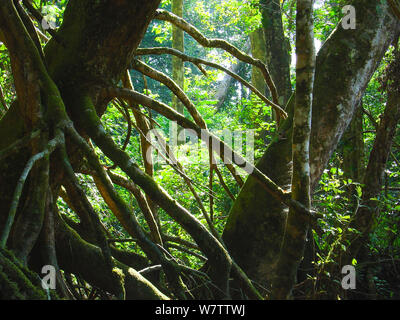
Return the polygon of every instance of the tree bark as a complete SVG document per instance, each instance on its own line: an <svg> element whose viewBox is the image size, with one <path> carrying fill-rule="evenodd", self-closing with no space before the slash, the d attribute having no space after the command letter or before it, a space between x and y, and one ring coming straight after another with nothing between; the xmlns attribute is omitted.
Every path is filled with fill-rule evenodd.
<svg viewBox="0 0 400 320"><path fill-rule="evenodd" d="M172 56L172 78L175 83L184 91L184 61L175 56ZM183 53L184 51L184 34L183 30L173 25L172 28L172 48L178 50ZM173 122L169 123L172 127L173 141L179 145L185 142L182 133L182 128L177 126L177 124ZM172 12L179 17L183 18L183 0L172 0ZM177 97L173 93L172 98L172 105L175 110L181 114L183 114L184 109L183 105Z"/></svg>
<svg viewBox="0 0 400 320"><path fill-rule="evenodd" d="M343 172L343 178L350 180L355 183L361 183L363 180L363 175L365 170L364 157L363 121L362 102L359 107L358 107L348 128L345 132L341 140L343 153L343 162L342 166ZM346 193L349 199L353 204L355 210L356 204L356 190L354 184L350 184Z"/></svg>
<svg viewBox="0 0 400 320"><path fill-rule="evenodd" d="M379 4L366 0L360 0L353 2L357 12L357 30L344 30L339 24L333 33L324 44L317 56L313 97L312 129L310 151L311 187L315 186L340 138L351 119L354 111L373 73L387 48L399 30L399 24L389 12L387 4ZM224 241L234 259L250 277L264 283L270 282L280 249L288 209L262 190L253 177L249 177L240 192L230 212L223 236ZM289 117L282 125L277 135L257 164L258 168L284 189L290 189L291 163L291 126ZM338 75L332 79L332 74Z"/></svg>
<svg viewBox="0 0 400 320"><path fill-rule="evenodd" d="M277 88L279 99L279 104L284 107L285 107L292 93L292 89L290 77L290 45L288 40L285 36L283 28L281 5L280 0L260 0L262 16L262 20L265 38L266 63L270 70L271 76Z"/></svg>
<svg viewBox="0 0 400 320"><path fill-rule="evenodd" d="M297 56L296 71L296 81L295 106L293 123L292 154L293 170L291 184L292 198L302 203L308 210L311 206L309 150L310 143L313 87L314 82L315 60L315 56L313 24L313 0L298 0L297 5L296 28L296 52ZM276 269L276 275L272 285L272 292L271 297L274 299L286 299L290 297L292 289L296 282L296 276L298 267L303 257L307 234L310 222L310 218L300 214L292 209L289 209L281 250Z"/></svg>
<svg viewBox="0 0 400 320"><path fill-rule="evenodd" d="M264 31L261 27L250 34L251 51L253 58L261 60L261 61L266 62L266 53L265 42ZM253 66L251 80L254 87L259 91L265 95L266 90L266 86L264 78L262 74L258 69Z"/></svg>
<svg viewBox="0 0 400 320"><path fill-rule="evenodd" d="M384 182L384 173L391 150L392 144L400 118L400 53L396 52L396 58L391 64L388 69L388 76L387 91L388 95L386 107L380 123L377 132L373 147L370 155L363 182L361 205L359 207L349 226L351 228L358 230L361 234L356 234L349 232L345 237L346 241L350 244L348 249L342 255L341 265L349 264L353 258L357 258L357 255L361 247L366 241L369 234L376 225L376 220L379 214L379 200Z"/></svg>
<svg viewBox="0 0 400 320"><path fill-rule="evenodd" d="M397 51L396 58L391 64L389 68L389 80L387 88L388 95L386 108L380 122L364 176L361 200L356 212L346 229L332 247L327 258L328 263L320 270L319 275L322 279L321 284L327 295L334 296L343 289L330 279L326 279L324 274L326 270L334 278L339 279L341 270L344 265L351 265L354 258L358 261L358 254L361 254L363 246L367 243L369 234L373 231L376 224L376 220L379 215L379 199L382 192L384 173L389 156L397 125L400 119L400 94L399 89L400 55ZM332 264L330 261L336 261Z"/></svg>
<svg viewBox="0 0 400 320"><path fill-rule="evenodd" d="M57 32L57 37L50 40L45 49L45 56L41 55L20 19L12 1L4 1L0 6L0 27L5 35L7 48L9 49L18 98L0 122L0 130L6 138L0 140L1 149L8 147L21 137L29 135L31 130L46 127L39 135L40 139L30 143L30 148L21 148L15 153L0 161L1 173L0 172L1 206L0 224L2 231L9 211L13 192L20 174L28 158L40 151L47 135L64 129L69 120L64 108L65 104L70 115L80 116L78 107L68 103L75 90L88 90L97 104L99 114L104 113L105 101L99 95L99 88L105 84L114 85L120 80L155 11L159 4L158 0L148 1L144 4L140 2L115 1L78 1L70 0L67 6L64 17L64 23ZM46 158L38 174L28 176L30 187L23 191L13 229L14 238L9 241L8 246L14 249L22 259L28 257L42 227L44 207L48 186L59 186L62 176L58 159L53 157L50 161ZM82 155L73 152L75 147L68 144L76 166L82 161ZM139 286L133 287L133 291L150 289L151 285L146 281ZM27 237L18 237L18 230L27 230ZM69 260L59 259L61 270ZM100 252L99 258L106 267L104 253ZM132 15L141 18L131 19ZM23 203L26 210L21 210ZM60 233L54 236L59 239ZM80 273L76 268L73 272ZM67 253L61 251L56 254Z"/></svg>

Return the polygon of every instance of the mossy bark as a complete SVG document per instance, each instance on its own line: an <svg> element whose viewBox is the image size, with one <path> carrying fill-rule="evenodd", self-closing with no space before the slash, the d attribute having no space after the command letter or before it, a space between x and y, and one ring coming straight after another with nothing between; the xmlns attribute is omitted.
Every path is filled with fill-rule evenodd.
<svg viewBox="0 0 400 320"><path fill-rule="evenodd" d="M64 107L64 102L59 93L65 99L71 92L71 88L82 86L91 93L100 114L104 111L105 101L98 96L100 86L113 85L119 81L143 35L160 1L156 0L143 3L139 1L72 1L68 3L64 18L64 22L58 31L56 39L52 39L46 46L44 57L39 51L19 20L12 1L4 1L0 6L2 17L0 24L11 58L18 99L0 122L0 131L2 135L0 142L0 149L7 147L39 126L44 124L53 130L60 122L67 120ZM29 255L42 226L44 205L49 185L59 187L62 176L57 158L52 159L49 173L49 159L44 159L43 164L38 163L38 169L34 168L22 195L17 214L17 222L13 226L13 235L7 245L24 258ZM12 194L20 174L30 156L40 151L40 145L33 149L33 143L28 143L26 147L18 149L17 152L0 161L0 189L1 205L0 226L2 231L9 210ZM136 295L138 290L148 293L147 297L166 298L149 283L141 280L141 285L125 283L131 290L130 295ZM75 154L76 165L83 159ZM25 236L21 236L18 230L25 230ZM20 210L26 202L25 210ZM61 260L67 265L69 260ZM130 19L133 15L138 19ZM46 137L40 133L40 138ZM136 273L135 278L141 278ZM58 240L61 235L57 234Z"/></svg>
<svg viewBox="0 0 400 320"><path fill-rule="evenodd" d="M346 237L350 247L342 255L341 266L350 263L353 258L357 258L358 253L360 249L365 243L370 232L374 230L379 214L379 199L384 183L384 174L392 145L400 118L400 53L396 52L396 57L389 66L388 71L388 75L387 92L388 96L385 110L380 122L377 132L373 147L371 152L363 181L361 205L360 205L349 226L359 231L362 235L357 235L349 231Z"/></svg>
<svg viewBox="0 0 400 320"><path fill-rule="evenodd" d="M0 251L0 299L15 300L47 300L46 292L40 287L40 280L38 275L25 268L18 259L14 256L12 252L2 249Z"/></svg>
<svg viewBox="0 0 400 320"><path fill-rule="evenodd" d="M355 183L360 183L362 182L365 169L364 155L363 122L362 102L359 107L358 107L348 128L345 132L341 140L343 160L342 166L343 172L343 177L346 179L351 179ZM356 209L356 191L355 184L351 184L345 192Z"/></svg>
<svg viewBox="0 0 400 320"><path fill-rule="evenodd" d="M259 280L263 282L272 280L273 268L280 250L280 244L284 231L284 226L286 219L287 209L284 205L262 189L256 179L249 177L246 181L231 209L223 234L223 239L230 253L237 262L250 278ZM288 109L288 119L283 122L278 133L273 140L262 157L257 164L257 168L273 180L284 190L290 190L291 174L292 170L291 161L292 156L291 149L294 99L291 98Z"/></svg>
<svg viewBox="0 0 400 320"><path fill-rule="evenodd" d="M310 209L311 205L310 175L309 152L311 128L312 100L312 95L314 82L315 58L313 23L313 0L297 0L296 29L296 53L297 57L296 68L296 82L295 105L293 125L292 150L292 154L293 170L291 184L292 198L303 204L306 208ZM292 289L296 281L297 270L303 257L307 234L310 223L310 218L301 215L290 207L286 224L281 250L276 269L276 275L273 281L271 297L274 299L286 299L290 297Z"/></svg>
<svg viewBox="0 0 400 320"><path fill-rule="evenodd" d="M172 56L172 78L175 83L182 89L184 89L184 62L179 58L175 56ZM181 51L179 52L184 52L184 34L183 30L173 25L172 28L172 48ZM172 12L179 17L183 17L183 12L184 8L183 4L183 0L172 0ZM177 124L171 121L170 125L172 126L173 138L174 140L176 134L176 143L180 144L184 143L183 137L181 136L182 128L177 126ZM173 93L172 98L172 105L175 110L181 114L183 114L184 108L183 104L179 100Z"/></svg>
<svg viewBox="0 0 400 320"><path fill-rule="evenodd" d="M254 59L259 59L265 63L266 61L266 51L265 44L264 29L260 28L249 34L251 46L251 53ZM260 70L253 66L251 79L253 86L257 88L257 90L264 94L266 90L266 86L264 78Z"/></svg>
<svg viewBox="0 0 400 320"><path fill-rule="evenodd" d="M399 24L389 12L387 5L364 0L354 1L357 12L357 28L353 30L345 30L339 25L320 50L317 56L313 97L312 127L310 153L311 185L315 187L332 153L349 122L356 107L373 73L387 48L399 30ZM224 231L223 238L233 257L249 276L264 283L270 281L280 250L287 211L285 207L264 191L253 178L249 177L240 192L232 208ZM273 141L257 164L257 167L285 189L290 189L291 163L291 144L287 134L279 134L277 138ZM332 78L333 73L337 76Z"/></svg>
<svg viewBox="0 0 400 320"><path fill-rule="evenodd" d="M120 288L109 275L108 267L103 258L100 248L89 243L84 240L61 219L58 215L56 218L56 246L59 262L62 269L68 272L80 275L91 284L114 294L119 294ZM116 267L120 269L123 274L124 284L126 292L126 299L137 299L150 300L169 299L162 293L151 283L132 268L117 261L115 263Z"/></svg>
<svg viewBox="0 0 400 320"><path fill-rule="evenodd" d="M266 63L270 70L271 76L276 86L278 92L280 105L285 106L291 96L292 90L290 79L290 45L288 40L285 36L283 28L281 5L280 0L261 0L262 21L265 38Z"/></svg>

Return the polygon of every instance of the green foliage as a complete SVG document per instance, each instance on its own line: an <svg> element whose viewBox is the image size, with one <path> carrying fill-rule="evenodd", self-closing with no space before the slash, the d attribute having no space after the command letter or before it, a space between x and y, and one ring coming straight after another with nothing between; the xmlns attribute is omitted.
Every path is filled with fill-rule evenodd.
<svg viewBox="0 0 400 320"><path fill-rule="evenodd" d="M261 27L261 15L257 5L258 1L250 0L239 1L237 0L229 1L214 1L204 2L198 1L195 5L194 9L200 19L203 27L212 32L222 32L216 28L233 28L237 30L241 30L248 34Z"/></svg>
<svg viewBox="0 0 400 320"><path fill-rule="evenodd" d="M393 265L398 263L400 256L400 239L399 235L400 219L399 184L400 168L397 160L399 156L400 149L398 143L399 136L397 133L391 156L388 161L384 177L384 183L382 190L376 199L379 203L377 219L373 224L372 232L366 242L366 249L361 256L362 261L353 260L353 264L357 266L357 271L362 285L370 288L375 286L377 297L387 299L398 299L398 289L399 277L398 273L393 271ZM357 230L348 227L356 209L364 204L360 201L362 197L363 184L345 176L342 169L343 162L340 144L338 149L333 155L327 168L323 173L317 189L314 194L313 204L316 210L325 216L319 222L322 232L318 234L314 229L313 236L317 250L315 262L316 266L332 263L329 254L333 246L339 246L345 253L350 243L341 240L341 235L346 231L351 233L360 234ZM377 127L386 105L386 90L381 87L385 76L385 70L392 57L392 47L385 56L370 82L364 95L362 107L365 110L363 114L363 134L365 161L366 165L375 140Z"/></svg>
<svg viewBox="0 0 400 320"><path fill-rule="evenodd" d="M348 1L342 0L329 0L324 2L319 1L316 6L314 13L314 33L316 38L322 42L326 40L333 30L337 25L343 16L342 9L344 6L349 4Z"/></svg>
<svg viewBox="0 0 400 320"><path fill-rule="evenodd" d="M15 99L15 92L13 83L11 65L9 56L8 51L4 44L0 42L0 84L5 100L8 105Z"/></svg>
<svg viewBox="0 0 400 320"><path fill-rule="evenodd" d="M255 136L254 151L254 161L260 158L276 129L271 110L260 99L236 82L232 82L226 102L217 110L215 96L223 76L222 72L207 68L207 77L195 66L185 63L185 85L184 90L205 120L210 131L221 136L224 130L242 133L253 130ZM347 251L348 243L339 239L345 231L358 232L347 228L362 197L363 182L345 176L343 169L343 153L340 147L333 155L314 193L313 208L324 216L318 221L322 234L312 230L315 247L314 263L318 267L331 262L329 254L334 245L340 245L343 251ZM249 34L261 26L261 17L257 0L208 1L200 0L185 1L184 18L199 29L207 37L224 39L242 48ZM397 159L400 159L400 137L397 133L385 176L385 185L379 197L379 215L369 239L367 258L374 262L382 260L400 261L400 168ZM385 69L393 56L390 50L370 82L363 98L363 136L366 161L373 146L379 119L384 110L387 97L382 85ZM208 214L210 215L209 158L207 149L199 143L188 142L175 149L177 157L199 196ZM163 161L154 163L154 178L164 189L193 214L206 226L206 221L186 182L172 167ZM130 237L110 210L97 189L92 178L82 174L78 177L91 204L109 233L109 237L122 239ZM314 30L316 39L324 43L342 17L341 8L348 3L344 0L316 1ZM232 202L214 172L212 191L214 204L212 209L214 227L222 234ZM102 118L105 128L117 144L122 147L128 132L128 124L126 118L115 105L110 103ZM135 89L170 105L172 94L165 86L134 71L130 71ZM141 47L171 46L172 28L169 23L153 20L141 43ZM221 50L203 48L185 34L185 54L213 61L228 67L235 59ZM0 83L8 106L16 97L8 51L4 44L0 43ZM390 282L393 278L399 280L399 275L390 273L384 264L381 268L375 267L373 280L380 296L392 298L396 296ZM54 17L57 28L62 22L63 14L67 1L50 1L34 0L33 4L46 16ZM283 21L286 35L294 49L296 0L283 1ZM163 234L176 236L184 240L192 241L189 235L160 208L158 213ZM149 231L145 218L135 198L125 189L115 185L116 190L130 206L144 230ZM134 127L126 151L135 163L144 166L141 154L140 134ZM140 57L145 62L168 75L172 74L171 58L164 56ZM199 258L175 249L170 250L176 257L191 267L200 268L203 262ZM142 108L147 117L152 117L160 126L163 134L169 142L170 121L159 115ZM219 161L218 166L229 189L235 197L239 193L239 187L224 165ZM79 218L62 198L58 198L57 202L60 213L79 223ZM117 242L116 247L143 254L135 242ZM251 68L245 65L237 72L245 79L251 82ZM103 165L112 166L112 162L96 148ZM363 265L369 262L353 259L352 264L363 270ZM170 0L163 0L160 7L170 10ZM17 292L17 285L10 282L6 290ZM160 159L159 151L154 150L154 159ZM0 269L0 282L7 280ZM123 172L117 168L113 171L124 176ZM242 179L246 178L245 172L240 172ZM247 149L242 149L242 155L246 156ZM243 135L243 145L248 142ZM190 118L186 109L184 115Z"/></svg>

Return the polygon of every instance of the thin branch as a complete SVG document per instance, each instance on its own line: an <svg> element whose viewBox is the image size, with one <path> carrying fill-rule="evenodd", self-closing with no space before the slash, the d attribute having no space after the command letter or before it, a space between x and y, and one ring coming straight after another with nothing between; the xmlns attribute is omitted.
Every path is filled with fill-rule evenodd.
<svg viewBox="0 0 400 320"><path fill-rule="evenodd" d="M195 39L199 43L204 47L213 48L219 48L225 50L238 59L242 61L252 65L260 69L271 92L273 99L274 103L278 104L278 94L274 83L270 75L269 71L267 67L261 60L253 58L240 50L226 41L221 39L209 39L204 36L200 31L180 17L173 14L165 10L158 9L155 14L154 18L160 20L167 21L182 29Z"/></svg>
<svg viewBox="0 0 400 320"><path fill-rule="evenodd" d="M209 189L212 190L213 190L213 183L214 163L213 159L214 160L212 148L212 144L210 142L209 147ZM212 194L210 194L209 197L209 209L210 215L209 219L210 221L209 222L207 218L207 221L209 225L213 225L214 207L214 198Z"/></svg>
<svg viewBox="0 0 400 320"><path fill-rule="evenodd" d="M177 243L196 250L201 250L198 245L192 242L182 239L182 238L164 234L163 233L162 238L167 242L172 242Z"/></svg>
<svg viewBox="0 0 400 320"><path fill-rule="evenodd" d="M158 131L155 130L154 132L159 142L172 163L170 163L174 170L178 172L178 174L182 177L192 193L196 200L199 205L200 210L205 218L208 223L210 221L209 220L207 212L202 202L200 197L197 193L193 186L193 184L194 184L198 185L184 173L184 171L183 167L174 156L169 147L169 146ZM210 196L214 196L213 193L212 189L208 188L207 192Z"/></svg>
<svg viewBox="0 0 400 320"><path fill-rule="evenodd" d="M146 156L150 148L151 151L151 145L141 135L140 140L141 152L144 165L145 171L148 175L153 176L154 172L153 162L152 158ZM142 131L146 136L150 130L150 126L149 123L143 115L139 111L141 110L139 106L136 108L132 108L132 110L136 123L138 130ZM156 224L158 227L158 229L161 229L160 221L157 213L158 209L152 200L146 194L146 199L149 207L151 215L147 216L154 221L148 221L149 224ZM127 70L122 77L122 83L125 88L133 90L134 89L129 70ZM145 85L147 89L147 81L145 76L143 76ZM149 111L150 119L152 114ZM152 123L150 120L150 124Z"/></svg>
<svg viewBox="0 0 400 320"><path fill-rule="evenodd" d="M396 157L393 152L390 152L390 154L393 159L399 168L400 168L400 163L398 159Z"/></svg>
<svg viewBox="0 0 400 320"><path fill-rule="evenodd" d="M44 62L44 55L42 47L40 42L39 37L36 31L38 29L34 26L33 22L22 6L21 7L20 1L14 1L14 6L16 10L18 13L19 17L23 23L23 24L29 35L36 47L40 55Z"/></svg>
<svg viewBox="0 0 400 320"><path fill-rule="evenodd" d="M166 162L169 165L187 182L192 183L196 183L184 173L182 165L179 163L170 150L168 145L163 138L157 131L153 131L159 143L163 149L164 150L161 150L154 145L144 134L138 127L135 127L136 129L143 138L150 144ZM166 156L163 153L165 152Z"/></svg>
<svg viewBox="0 0 400 320"><path fill-rule="evenodd" d="M98 216L88 200L84 192L80 186L73 169L68 158L67 153L65 148L60 149L60 154L63 162L64 170L68 179L73 187L79 198L79 200L89 215L90 220L92 228L97 239L97 244L100 248L109 273L119 291L118 294L119 299L125 300L125 290L122 279L118 275L118 273L114 272L114 263L108 242L100 220Z"/></svg>
<svg viewBox="0 0 400 320"><path fill-rule="evenodd" d="M394 0L388 0L388 2L393 12L398 19L400 19L400 3L399 5L398 1Z"/></svg>
<svg viewBox="0 0 400 320"><path fill-rule="evenodd" d="M217 148L213 150L222 158L225 163L233 163L243 169L249 174L253 176L269 193L277 199L298 212L314 218L320 216L304 207L301 203L291 198L290 193L286 192L276 184L268 177L257 168L234 151L222 141L207 130L199 128L196 124L178 113L167 105L143 95L135 91L118 88L107 88L105 93L111 97L117 96L146 106L163 115L170 120L176 121L181 126L187 129L191 129L208 145L212 141L213 146L217 146Z"/></svg>
<svg viewBox="0 0 400 320"><path fill-rule="evenodd" d="M218 169L216 165L215 166L216 170L215 170L221 184L221 185L230 198L234 201L236 200L235 196L234 196L225 182L224 182L222 174L219 169Z"/></svg>
<svg viewBox="0 0 400 320"><path fill-rule="evenodd" d="M138 127L135 127L139 133L159 154L166 162L169 165L182 177L198 202L201 210L205 211L204 207L196 191L194 190L193 185L196 185L199 189L204 189L206 193L211 194L215 197L217 196L212 190L208 188L201 185L186 175L184 171L183 167L179 161L175 157L171 151L169 146L164 139L160 133L156 130L152 131L156 138L162 149L160 150L150 141ZM166 156L163 156L165 152ZM154 129L154 127L151 128Z"/></svg>
<svg viewBox="0 0 400 320"><path fill-rule="evenodd" d="M28 9L29 13L33 16L38 23L41 24L44 19L43 15L40 12L40 11L33 7L33 6L29 0L24 0L22 1L24 5L27 9ZM64 46L66 46L64 44L58 36L55 30L54 30L50 28L47 30L46 30L58 43Z"/></svg>
<svg viewBox="0 0 400 320"><path fill-rule="evenodd" d="M55 150L57 146L64 142L64 136L61 130L47 145L43 151L36 154L31 157L28 161L23 171L22 172L15 188L8 215L1 237L0 242L0 248L5 248L9 234L11 230L17 210L19 202L22 192L23 188L29 173L36 162L43 158L48 156Z"/></svg>
<svg viewBox="0 0 400 320"><path fill-rule="evenodd" d="M183 252L187 253L196 257L205 262L205 261L209 260L207 258L197 253L187 249L181 246L172 244L167 244L166 247L171 248L173 248Z"/></svg>
<svg viewBox="0 0 400 320"><path fill-rule="evenodd" d="M192 185L193 181L184 173L182 165L180 164L169 149L168 145L156 129L152 132L155 134L159 144L160 144L168 158L168 160L163 154L163 152L160 152L145 135L140 128L136 127L141 136L141 139L145 140L149 146L151 146L156 149L165 161L183 178L199 205L201 210L207 221L208 215L200 198L195 190ZM234 202L235 198L224 181L222 175L220 171L216 166L212 164L216 162L214 158L211 153L212 157L211 165L217 174L221 184L228 195ZM197 114L196 118L199 126L206 129L206 125L200 114ZM214 196L212 190L212 186L209 186L210 204L210 211L212 217L212 204ZM132 109L137 111L138 105L137 107ZM176 90L181 90L178 86ZM187 101L191 102L187 97ZM185 97L186 95L182 91L182 92ZM210 170L210 174L213 172ZM196 110L193 105L194 110Z"/></svg>
<svg viewBox="0 0 400 320"><path fill-rule="evenodd" d="M202 127L206 127L206 123L199 113L194 105L189 98L185 93L173 80L173 79L161 72L136 59L132 61L131 67L136 70L149 77L162 83L168 87L179 99L183 103L190 114L198 125Z"/></svg>
<svg viewBox="0 0 400 320"><path fill-rule="evenodd" d="M362 112L368 117L371 123L375 129L376 131L378 128L378 124L371 113L366 109L364 108L362 108Z"/></svg>
<svg viewBox="0 0 400 320"><path fill-rule="evenodd" d="M138 60L134 60L132 63L132 67L136 70L162 83L168 87L181 101L185 106L193 118L195 122L200 128L205 129L207 128L206 123L189 98L181 88L169 77L163 73L156 70L152 68L146 64ZM219 181L230 198L235 202L235 198L232 194L224 181L221 173L218 167L214 166L213 170L210 166L210 177L214 169L218 176ZM240 187L244 184L241 179L237 174L230 166L228 169ZM215 159L213 158L211 163L215 163ZM210 209L212 208L212 204L210 204ZM212 188L209 186L210 190Z"/></svg>
<svg viewBox="0 0 400 320"><path fill-rule="evenodd" d="M175 49L163 47L157 47L153 48L140 48L135 51L135 55L148 55L152 54L156 55L167 54L174 55L180 58L184 61L190 62L196 65L206 65L213 68L218 69L226 73L249 89L255 94L264 102L268 105L272 107L283 119L287 119L287 113L276 103L270 100L266 97L256 88L251 84L235 73L228 69L216 63L210 62L202 59L189 56Z"/></svg>
<svg viewBox="0 0 400 320"><path fill-rule="evenodd" d="M122 106L119 106L118 103L114 103L114 105L117 109L120 112L127 122L128 126L127 130L127 134L124 141L123 145L121 149L124 150L126 150L126 148L129 142L132 132L132 120L130 115L129 110L123 103Z"/></svg>
<svg viewBox="0 0 400 320"><path fill-rule="evenodd" d="M115 101L112 102L114 106L121 114L124 117L128 124L128 128L127 129L128 131L121 149L125 150L128 145L132 132L132 122L129 110L122 102L113 100ZM108 170L115 169L117 165L113 164L112 166L107 166L106 169Z"/></svg>
<svg viewBox="0 0 400 320"><path fill-rule="evenodd" d="M5 100L3 92L1 85L0 86L0 103L2 104L5 111L8 111L8 106Z"/></svg>
<svg viewBox="0 0 400 320"><path fill-rule="evenodd" d="M150 233L151 237L154 242L162 245L162 240L158 226L155 222L150 208L145 198L140 190L135 184L121 176L110 171L108 171L108 174L111 179L113 183L123 187L128 190L134 195L150 229Z"/></svg>
<svg viewBox="0 0 400 320"><path fill-rule="evenodd" d="M40 130L36 130L34 131L22 138L18 140L9 146L4 149L3 148L0 152L0 161L2 160L11 154L18 151L20 149L25 146L33 139L34 139L39 136L39 135L41 131Z"/></svg>

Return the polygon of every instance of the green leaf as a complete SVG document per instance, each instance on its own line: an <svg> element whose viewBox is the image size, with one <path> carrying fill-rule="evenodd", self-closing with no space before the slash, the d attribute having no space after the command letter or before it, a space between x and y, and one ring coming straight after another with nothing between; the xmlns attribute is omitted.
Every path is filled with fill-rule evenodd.
<svg viewBox="0 0 400 320"><path fill-rule="evenodd" d="M357 196L360 197L362 196L362 190L360 186L359 185L357 186L356 187Z"/></svg>

